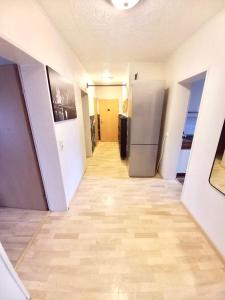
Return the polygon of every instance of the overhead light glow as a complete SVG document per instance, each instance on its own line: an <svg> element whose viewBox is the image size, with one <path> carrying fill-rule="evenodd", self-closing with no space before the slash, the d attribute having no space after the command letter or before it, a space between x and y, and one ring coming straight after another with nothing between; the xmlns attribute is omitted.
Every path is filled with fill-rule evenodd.
<svg viewBox="0 0 225 300"><path fill-rule="evenodd" d="M106 82L110 82L112 80L112 76L110 72L106 70L105 70L102 75L101 78Z"/></svg>
<svg viewBox="0 0 225 300"><path fill-rule="evenodd" d="M127 9L129 9L135 6L140 0L111 0L113 5L118 9L122 10Z"/></svg>

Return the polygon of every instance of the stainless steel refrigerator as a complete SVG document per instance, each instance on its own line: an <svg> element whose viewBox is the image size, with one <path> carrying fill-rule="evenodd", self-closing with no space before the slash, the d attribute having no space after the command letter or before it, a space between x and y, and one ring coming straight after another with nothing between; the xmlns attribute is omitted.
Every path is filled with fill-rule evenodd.
<svg viewBox="0 0 225 300"><path fill-rule="evenodd" d="M155 176L156 170L156 164L160 131L162 114L164 95L164 81L140 81L138 80L133 82L130 87L128 107L129 117L129 129L128 133L129 143L129 175L132 177L150 177Z"/></svg>

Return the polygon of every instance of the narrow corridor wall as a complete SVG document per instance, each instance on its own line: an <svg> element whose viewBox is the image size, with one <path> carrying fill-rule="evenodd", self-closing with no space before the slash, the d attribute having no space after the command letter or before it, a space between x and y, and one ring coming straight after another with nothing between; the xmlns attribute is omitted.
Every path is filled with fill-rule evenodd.
<svg viewBox="0 0 225 300"><path fill-rule="evenodd" d="M225 224L225 197L209 184L209 177L222 126L225 116L225 100L224 102L225 88L224 82L225 74L225 37L224 33L225 23L225 9L209 22L179 47L167 62L166 67L167 86L169 89L169 101L165 131L168 135L163 158L160 170L163 178L174 179L175 175L176 166L178 159L176 152L177 146L181 137L176 133L180 131L183 123L183 110L178 111L180 99L177 95L178 86L178 82L207 70L207 74L194 139L189 162L188 169L182 196L182 201L200 225L223 256L225 257L225 236L224 232Z"/></svg>
<svg viewBox="0 0 225 300"><path fill-rule="evenodd" d="M65 42L49 20L39 5L35 1L25 0L19 0L15 1L0 1L0 8L1 13L0 24L0 37L14 45L44 65L48 65L74 84L76 99L76 103L78 111L78 118L70 121L55 123L54 127L56 142L60 163L60 168L67 205L69 204L77 188L84 171L85 159L81 98L80 95L80 87L86 90L86 83L89 79L85 70L72 50ZM60 151L59 144L63 146L63 151ZM50 153L45 155L51 155Z"/></svg>

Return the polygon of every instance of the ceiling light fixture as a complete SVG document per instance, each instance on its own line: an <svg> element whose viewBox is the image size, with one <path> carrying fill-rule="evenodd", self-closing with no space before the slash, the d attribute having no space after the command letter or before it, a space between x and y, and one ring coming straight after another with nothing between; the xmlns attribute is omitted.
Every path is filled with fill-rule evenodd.
<svg viewBox="0 0 225 300"><path fill-rule="evenodd" d="M111 0L113 5L118 9L123 10L131 8L135 6L140 0Z"/></svg>
<svg viewBox="0 0 225 300"><path fill-rule="evenodd" d="M107 70L105 70L102 75L101 78L106 82L110 82L112 80L112 76L110 72Z"/></svg>

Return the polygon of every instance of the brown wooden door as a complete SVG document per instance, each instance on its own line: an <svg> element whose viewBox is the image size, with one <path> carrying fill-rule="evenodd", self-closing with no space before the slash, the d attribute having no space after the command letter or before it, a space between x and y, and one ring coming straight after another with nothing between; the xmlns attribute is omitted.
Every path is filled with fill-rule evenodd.
<svg viewBox="0 0 225 300"><path fill-rule="evenodd" d="M0 207L7 207L42 210L47 210L47 205L46 201L38 163L34 146L33 140L22 91L18 70L16 65L5 65L0 67Z"/></svg>
<svg viewBox="0 0 225 300"><path fill-rule="evenodd" d="M106 142L111 142L118 141L118 100L99 100L100 121L101 139L101 141Z"/></svg>

